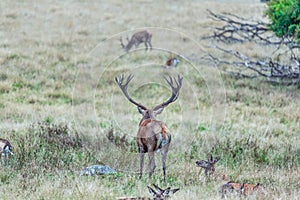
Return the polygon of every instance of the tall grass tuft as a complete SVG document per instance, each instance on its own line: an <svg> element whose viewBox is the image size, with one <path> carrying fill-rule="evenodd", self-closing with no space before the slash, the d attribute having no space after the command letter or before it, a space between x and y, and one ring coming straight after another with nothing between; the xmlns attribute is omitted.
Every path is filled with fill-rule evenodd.
<svg viewBox="0 0 300 200"><path fill-rule="evenodd" d="M15 132L13 133L14 141L15 156L11 159L9 164L11 169L20 170L29 173L39 174L42 172L56 172L62 170L66 170L75 171L87 164L96 161L95 157L84 147L84 143L76 130L70 124L57 124L45 122L38 122L30 125L24 133Z"/></svg>

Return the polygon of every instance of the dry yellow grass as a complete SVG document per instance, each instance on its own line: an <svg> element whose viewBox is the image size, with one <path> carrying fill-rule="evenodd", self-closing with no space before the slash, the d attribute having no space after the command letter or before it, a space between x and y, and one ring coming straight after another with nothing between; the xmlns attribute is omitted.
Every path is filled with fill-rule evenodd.
<svg viewBox="0 0 300 200"><path fill-rule="evenodd" d="M124 72L135 74L135 78L129 86L129 92L137 100L151 106L168 98L170 92L163 79L163 74L173 74L180 73L184 78L183 87L177 102L169 106L158 118L164 121L172 131L173 136L168 162L168 185L182 188L171 199L221 199L218 189L222 182L206 182L204 176L195 165L196 159L204 159L210 152L222 157L215 170L225 173L235 180L263 184L269 193L262 197L251 196L250 199L298 199L300 180L299 167L300 95L297 86L273 85L260 80L240 80L229 77L214 67L212 63L198 60L205 52L214 50L206 47L213 42L199 39L211 31L208 27L218 25L207 17L206 8L216 12L230 12L245 18L261 19L265 6L258 1L230 1L125 1L118 0L108 1L50 1L46 0L31 2L5 0L0 2L1 23L0 28L0 126L1 136L8 139L17 146L18 138L25 137L31 124L42 121L57 123L73 124L84 140L85 148L91 152L96 159L120 171L117 176L99 177L80 177L77 172L88 165L90 161L76 162L73 169L58 168L39 170L39 165L35 168L18 170L15 166L18 160L7 166L0 173L0 191L3 199L113 199L119 196L149 196L146 186L155 183L162 186L160 154L157 158L157 168L152 179L145 176L142 180L138 180L135 174L138 170L138 157L136 153L119 150L112 143L107 143L106 134L112 128L121 135L126 133L130 139L134 139L140 117L135 107L124 98L114 81L114 77ZM145 53L144 49L124 54L118 40L120 36L124 38L145 27L153 33L152 43L154 49ZM266 56L272 47L264 47L251 43L244 45L236 44L227 48L236 48L250 56ZM161 67L169 56L171 52L179 55L181 62L176 70L166 70ZM21 155L19 146L14 152ZM234 195L229 198L240 198Z"/></svg>

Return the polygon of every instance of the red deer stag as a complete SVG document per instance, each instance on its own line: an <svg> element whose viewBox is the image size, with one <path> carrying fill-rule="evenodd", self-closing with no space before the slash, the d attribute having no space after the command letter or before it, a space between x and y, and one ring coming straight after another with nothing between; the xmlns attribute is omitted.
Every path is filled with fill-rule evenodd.
<svg viewBox="0 0 300 200"><path fill-rule="evenodd" d="M146 48L145 50L149 49L148 48L148 43L150 47L150 49L152 49L151 38L152 38L152 34L149 32L145 30L136 33L132 36L130 40L129 40L127 36L127 41L128 41L127 45L124 45L122 39L122 37L120 37L120 40L122 48L127 52L131 49L134 44L136 48L141 44L139 43L144 43Z"/></svg>
<svg viewBox="0 0 300 200"><path fill-rule="evenodd" d="M176 101L179 95L179 91L182 85L182 80L183 78L178 75L178 79L177 80L170 77L165 79L171 88L172 90L172 95L168 100L157 106L152 109L148 109L143 105L133 100L128 94L127 89L129 82L133 79L133 75L128 76L126 81L123 74L120 78L116 77L115 79L117 83L121 89L128 100L132 103L137 106L138 110L143 116L140 122L136 140L137 141L138 149L140 156L140 178L142 177L144 161L144 154L148 152L149 158L149 178L152 175L156 166L155 163L154 153L159 150L161 151L163 168L164 182L166 179L166 161L169 145L171 141L171 134L169 130L165 124L161 121L156 120L155 116L161 113L166 106L175 101Z"/></svg>

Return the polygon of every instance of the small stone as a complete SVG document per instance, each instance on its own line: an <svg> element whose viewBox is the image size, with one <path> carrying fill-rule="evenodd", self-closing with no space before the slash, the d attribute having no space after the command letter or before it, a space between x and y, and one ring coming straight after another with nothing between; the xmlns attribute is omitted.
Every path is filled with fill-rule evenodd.
<svg viewBox="0 0 300 200"><path fill-rule="evenodd" d="M89 176L98 175L112 174L117 172L116 171L108 166L98 165L93 165L89 167L87 167L80 172L81 177L83 175Z"/></svg>

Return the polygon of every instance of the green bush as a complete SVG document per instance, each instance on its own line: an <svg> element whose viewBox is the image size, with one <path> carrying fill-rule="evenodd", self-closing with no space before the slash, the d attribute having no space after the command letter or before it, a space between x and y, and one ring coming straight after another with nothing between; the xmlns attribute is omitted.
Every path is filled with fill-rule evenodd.
<svg viewBox="0 0 300 200"><path fill-rule="evenodd" d="M298 42L300 42L300 1L298 0L273 0L268 3L268 8L266 12L266 14L270 19L271 20L270 29L275 32L275 34L279 37L289 37L296 40Z"/></svg>

